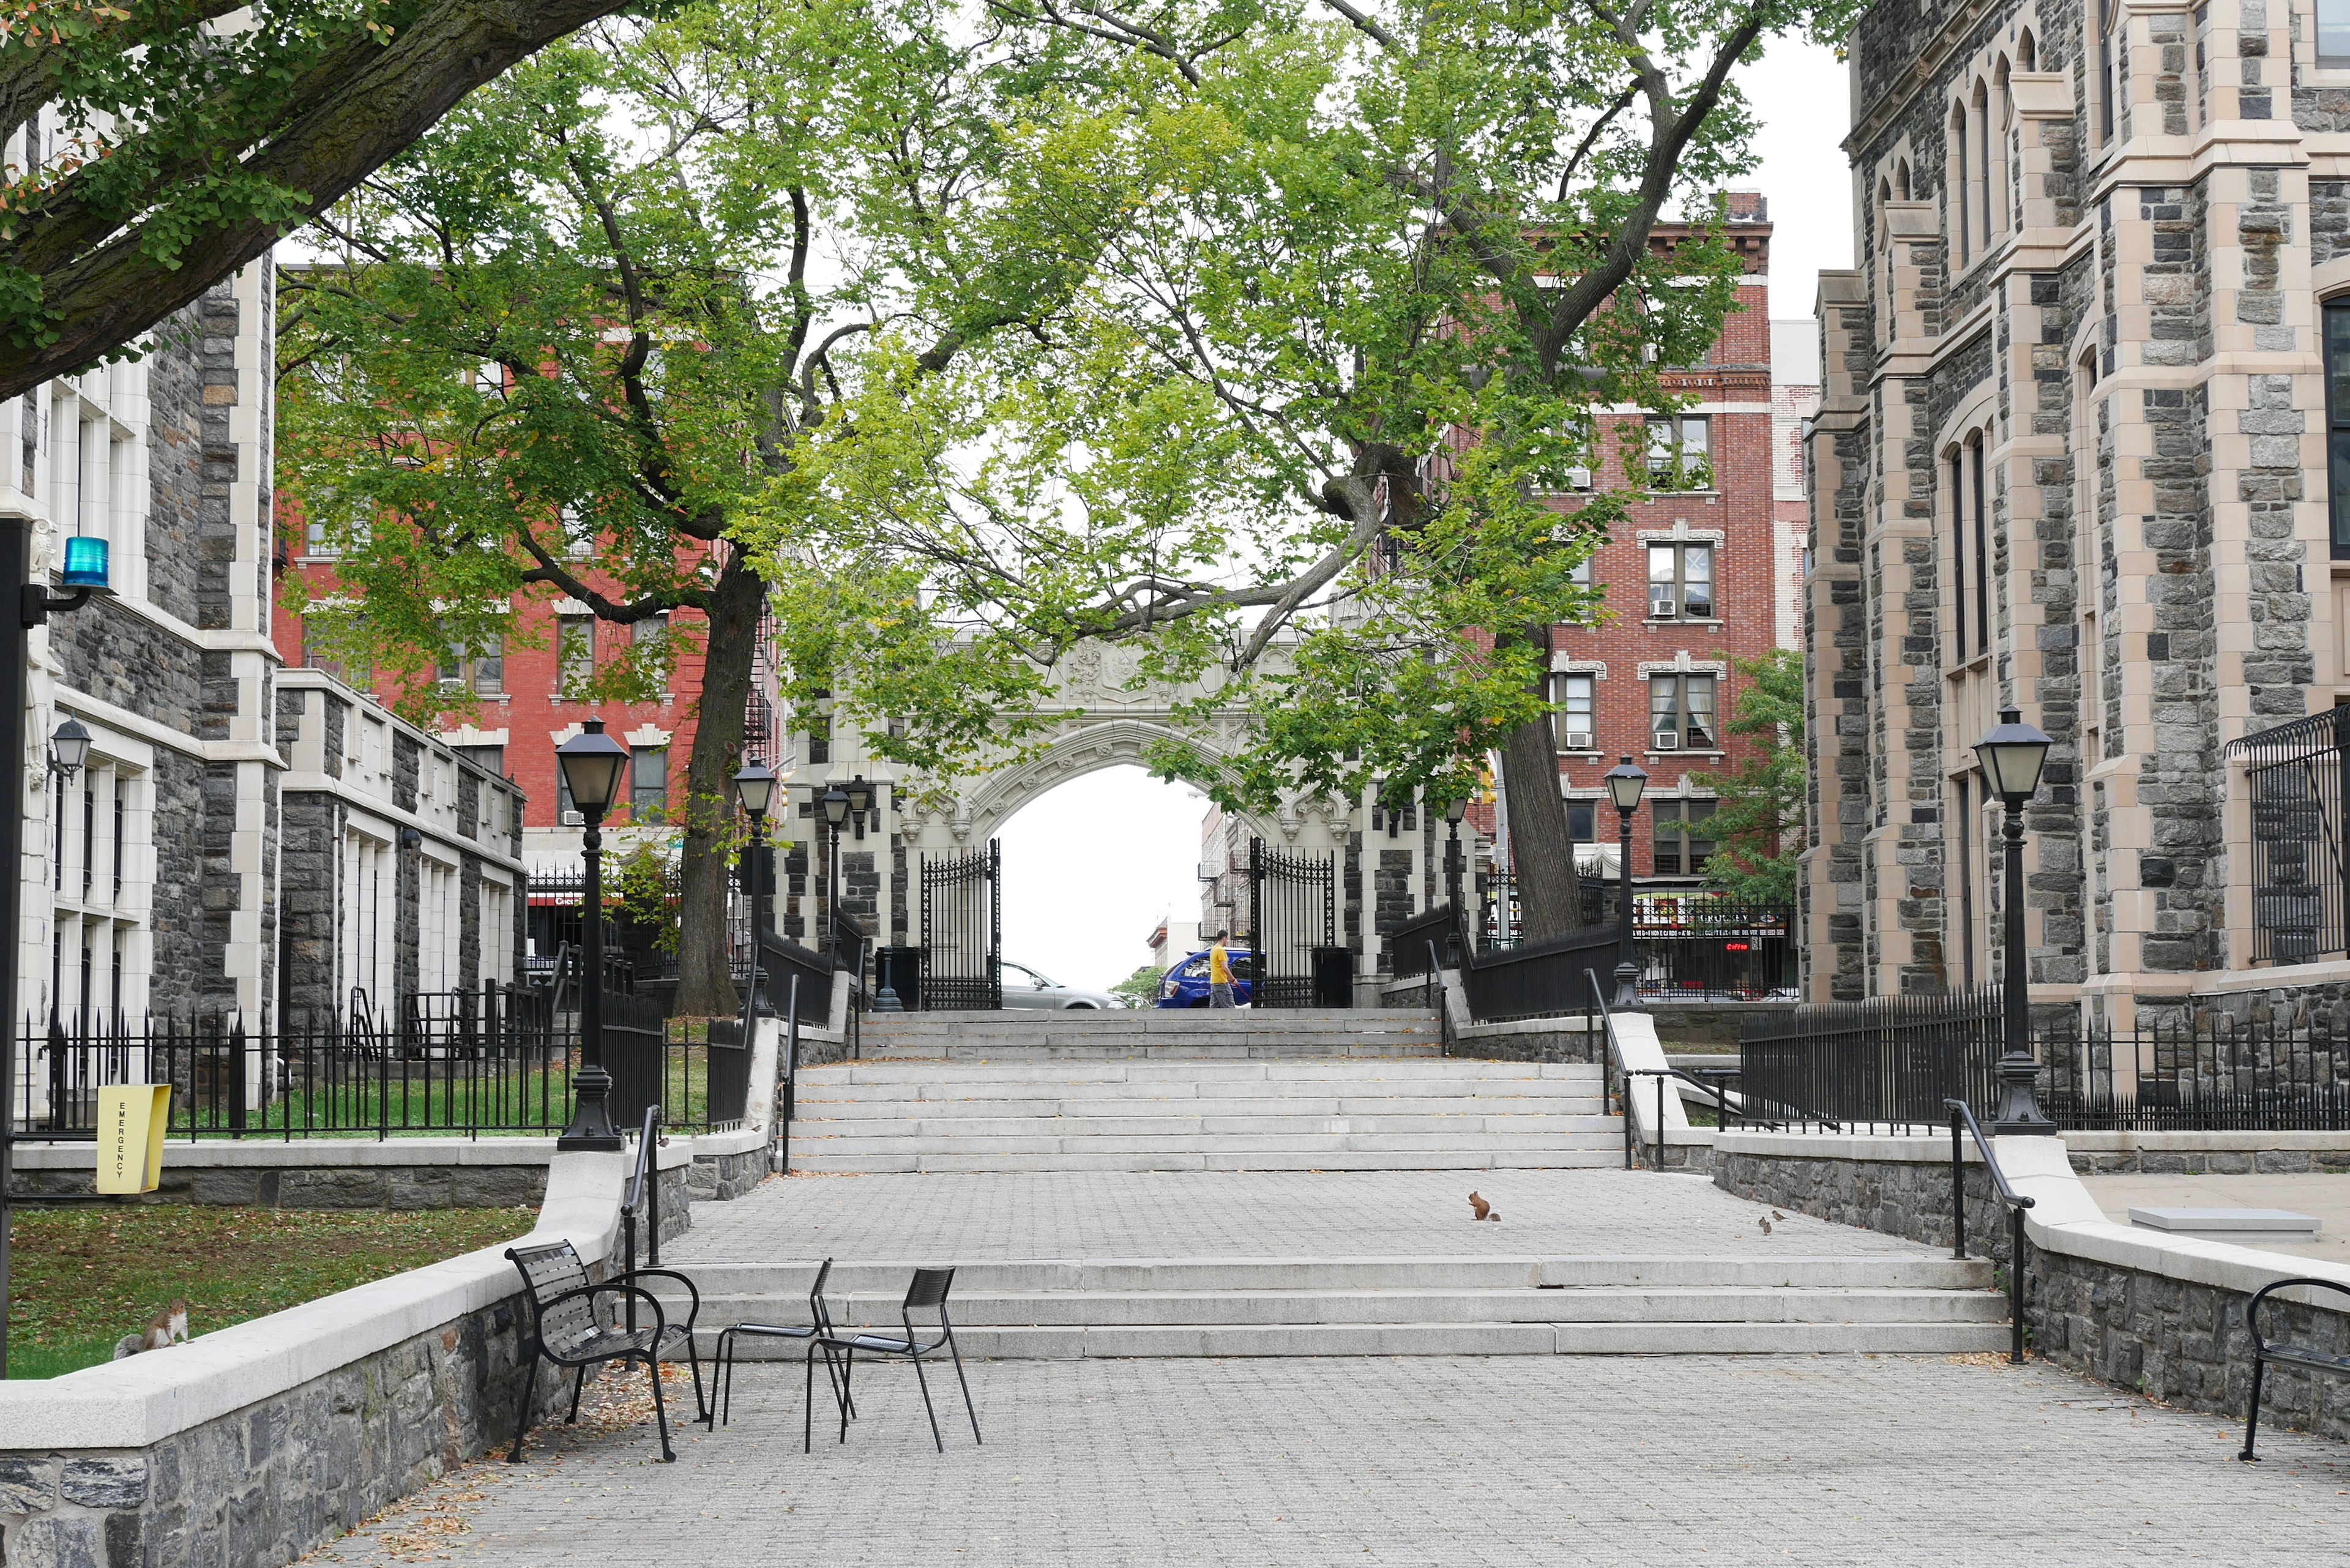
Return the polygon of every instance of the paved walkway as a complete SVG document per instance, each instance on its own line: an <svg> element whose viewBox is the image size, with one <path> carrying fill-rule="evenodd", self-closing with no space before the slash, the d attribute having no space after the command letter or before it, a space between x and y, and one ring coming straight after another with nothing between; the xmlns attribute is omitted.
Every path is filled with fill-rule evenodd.
<svg viewBox="0 0 2350 1568"><path fill-rule="evenodd" d="M1085 1568L1175 1562L1289 1568L1338 1565L1798 1563L1807 1565L2295 1563L2338 1562L2350 1524L2350 1453L2288 1433L2263 1436L2263 1465L2237 1464L2231 1424L2164 1410L2049 1368L1929 1358L1682 1357L996 1363L972 1369L987 1446L975 1449L959 1407L941 1406L948 1451L935 1453L911 1379L897 1369L858 1374L861 1413L847 1445L800 1453L798 1379L788 1370L749 1366L739 1376L733 1427L681 1438L677 1465L658 1464L649 1425L549 1437L525 1467L481 1464L311 1561L377 1564L421 1561L530 1567L647 1554L717 1563L810 1563L831 1568Z"/></svg>
<svg viewBox="0 0 2350 1568"><path fill-rule="evenodd" d="M2127 1224L2131 1207L2229 1208L2282 1209L2309 1215L2321 1221L2320 1234L2305 1242L2247 1236L2241 1244L2339 1263L2350 1262L2350 1178L2338 1174L2146 1175L2131 1173L2085 1177L2083 1182L2111 1221Z"/></svg>
<svg viewBox="0 0 2350 1568"><path fill-rule="evenodd" d="M670 1262L779 1262L823 1258L961 1262L1010 1259L1442 1256L1846 1256L1924 1253L1914 1242L1773 1210L1721 1192L1706 1177L1600 1170L1482 1172L997 1173L772 1178L741 1200L695 1205L692 1232L663 1249ZM1472 1222L1467 1196L1473 1188L1503 1215L1500 1224Z"/></svg>

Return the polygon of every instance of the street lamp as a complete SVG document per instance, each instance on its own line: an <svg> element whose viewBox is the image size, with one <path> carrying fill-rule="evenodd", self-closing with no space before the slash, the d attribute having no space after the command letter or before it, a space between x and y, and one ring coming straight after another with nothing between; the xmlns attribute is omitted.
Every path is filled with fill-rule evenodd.
<svg viewBox="0 0 2350 1568"><path fill-rule="evenodd" d="M575 1106L570 1124L557 1139L557 1150L618 1151L625 1146L610 1119L608 1101L612 1081L602 1062L602 1001L604 950L600 886L601 822L612 803L630 754L625 747L605 733L601 718L587 719L582 733L556 747L556 759L574 807L584 820L583 978L580 997L581 1068L574 1083Z"/></svg>
<svg viewBox="0 0 2350 1568"><path fill-rule="evenodd" d="M829 828L830 850L827 861L827 897L824 950L827 957L837 959L836 932L839 902L839 833L850 811L850 796L847 789L836 782L828 787L819 798L821 811Z"/></svg>
<svg viewBox="0 0 2350 1568"><path fill-rule="evenodd" d="M777 780L773 771L755 760L740 770L733 780L738 800L750 819L750 888L752 895L752 930L749 982L755 995L761 978L760 961L762 935L767 929L765 860L767 850L764 822Z"/></svg>
<svg viewBox="0 0 2350 1568"><path fill-rule="evenodd" d="M1464 869L1459 830L1469 803L1465 795L1451 801L1444 809L1448 826L1448 836L1444 863L1449 900L1454 911L1456 925L1464 921L1462 877Z"/></svg>
<svg viewBox="0 0 2350 1568"><path fill-rule="evenodd" d="M50 770L69 784L78 775L85 763L92 742L92 733L77 719L68 716L53 732L51 739Z"/></svg>
<svg viewBox="0 0 2350 1568"><path fill-rule="evenodd" d="M1649 775L1633 763L1630 754L1623 754L1618 765L1604 774L1604 781L1619 815L1619 873L1618 960L1616 967L1617 994L1611 1005L1616 1011L1634 1011L1639 1008L1638 987L1638 969L1634 958L1633 926L1633 898L1630 864L1632 856L1632 818L1640 803Z"/></svg>
<svg viewBox="0 0 2350 1568"><path fill-rule="evenodd" d="M2005 805L2004 947L2002 986L2005 1019L2005 1049L1996 1073L2002 1085L2002 1102L1990 1130L1994 1134L2052 1134L2059 1130L2039 1109L2033 1092L2038 1067L2031 1051L2022 858L2022 808L2038 789L2051 737L2022 721L2018 708L2002 709L1999 724L1974 746L1991 790Z"/></svg>

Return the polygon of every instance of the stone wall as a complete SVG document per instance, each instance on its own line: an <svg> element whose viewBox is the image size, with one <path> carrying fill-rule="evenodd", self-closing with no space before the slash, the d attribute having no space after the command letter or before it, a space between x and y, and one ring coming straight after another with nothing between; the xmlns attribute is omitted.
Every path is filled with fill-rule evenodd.
<svg viewBox="0 0 2350 1568"><path fill-rule="evenodd" d="M507 1165L415 1164L354 1166L218 1165L196 1167L173 1163L168 1154L157 1189L138 1201L288 1210L400 1210L534 1206L544 1199L547 1172L545 1161ZM85 1170L19 1168L23 1190L39 1193L85 1193L94 1189L92 1174Z"/></svg>
<svg viewBox="0 0 2350 1568"><path fill-rule="evenodd" d="M685 1174L693 1199L730 1201L747 1193L770 1173L770 1154L764 1143L755 1148L731 1154L697 1157Z"/></svg>
<svg viewBox="0 0 2350 1568"><path fill-rule="evenodd" d="M1950 1167L1945 1147L1939 1158L1867 1159L1824 1155L1762 1156L1741 1150L1715 1149L1712 1168L1714 1184L1731 1194L1861 1229L1867 1229L1939 1247L1950 1247L1953 1241ZM1969 1251L2004 1263L2011 1252L2004 1208L1993 1199L1986 1168L1970 1154L1965 1171Z"/></svg>
<svg viewBox="0 0 2350 1568"><path fill-rule="evenodd" d="M287 1563L513 1435L525 1365L518 1329L525 1310L518 1294L281 1394L140 1449L0 1454L0 1559L14 1568L166 1568L196 1563L256 1568ZM554 1401L563 1382L549 1370L541 1374L540 1399Z"/></svg>

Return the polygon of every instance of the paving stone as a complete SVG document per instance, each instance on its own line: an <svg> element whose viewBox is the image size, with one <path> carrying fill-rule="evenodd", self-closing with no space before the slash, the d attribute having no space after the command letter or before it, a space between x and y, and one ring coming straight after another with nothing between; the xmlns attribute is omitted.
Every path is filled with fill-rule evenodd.
<svg viewBox="0 0 2350 1568"><path fill-rule="evenodd" d="M650 1427L548 1434L529 1465L487 1464L309 1560L390 1566L404 1521L445 1502L471 1528L431 1540L435 1559L485 1567L602 1560L616 1540L683 1540L697 1561L819 1563L845 1568L1152 1564L1447 1565L1762 1563L1907 1565L2211 1562L2256 1564L2336 1561L2350 1516L2350 1454L2298 1435L2264 1436L2266 1464L2237 1464L2232 1424L2166 1410L2038 1365L2014 1370L1989 1359L1844 1355L1711 1358L1482 1358L987 1363L971 1368L986 1446L974 1447L949 1375L933 1382L947 1451L935 1452L912 1378L900 1368L858 1369L859 1417L840 1447L819 1422L816 1452L801 1454L799 1370L747 1366L738 1373L730 1427L680 1435L678 1464L659 1465Z"/></svg>

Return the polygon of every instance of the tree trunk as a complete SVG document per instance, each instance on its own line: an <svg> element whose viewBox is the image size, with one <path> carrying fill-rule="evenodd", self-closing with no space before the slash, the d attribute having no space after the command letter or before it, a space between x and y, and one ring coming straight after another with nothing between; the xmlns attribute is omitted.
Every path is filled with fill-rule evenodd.
<svg viewBox="0 0 2350 1568"><path fill-rule="evenodd" d="M709 596L702 682L688 771L679 919L679 984L672 1009L680 1016L714 1016L733 1013L741 1003L731 979L726 940L729 869L725 846L734 810L731 782L742 752L745 714L764 585L740 550L732 552Z"/></svg>
<svg viewBox="0 0 2350 1568"><path fill-rule="evenodd" d="M1508 824L1524 940L1538 940L1565 935L1583 928L1582 902L1573 846L1560 783L1552 718L1545 714L1512 731L1503 750L1503 777L1508 803ZM1546 628L1529 628L1524 635L1529 641L1546 645Z"/></svg>

